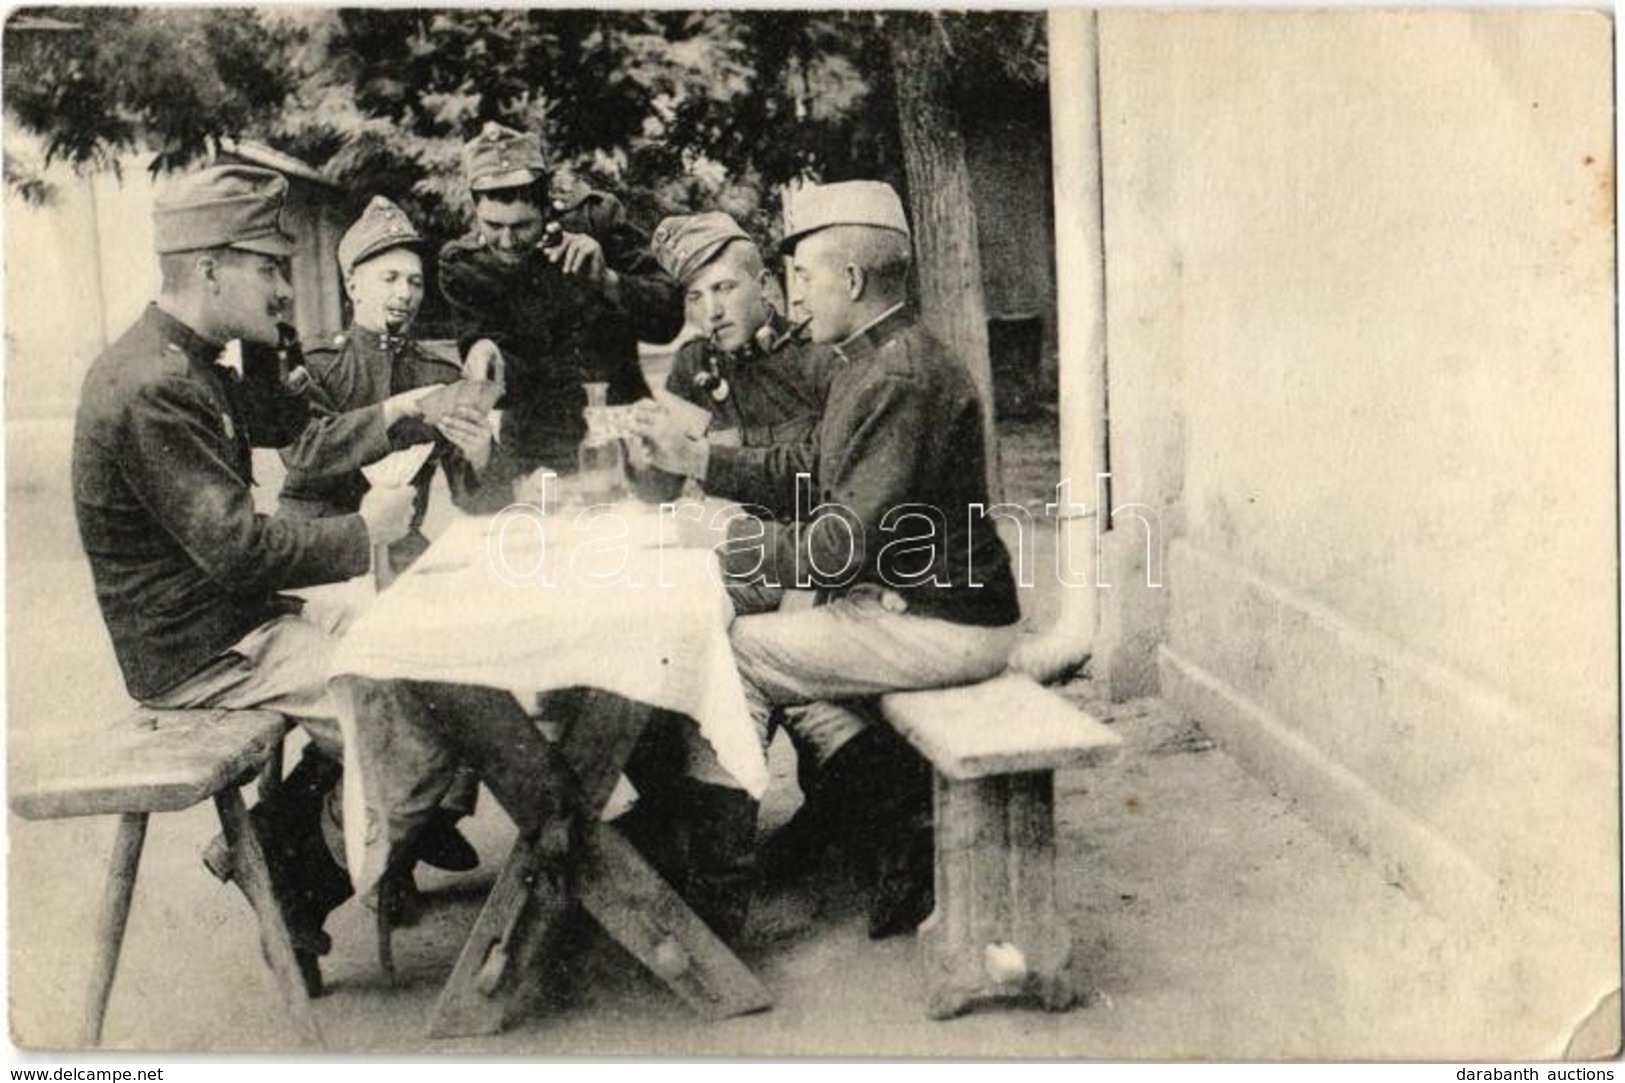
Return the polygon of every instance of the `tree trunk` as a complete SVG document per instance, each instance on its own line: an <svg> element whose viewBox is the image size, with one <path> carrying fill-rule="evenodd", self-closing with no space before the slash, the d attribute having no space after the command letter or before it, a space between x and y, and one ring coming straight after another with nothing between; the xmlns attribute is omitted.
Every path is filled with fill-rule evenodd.
<svg viewBox="0 0 1625 1083"><path fill-rule="evenodd" d="M899 114L901 141L909 188L920 308L924 322L968 369L981 399L988 488L992 501L1001 499L998 447L993 410L994 402L976 213L959 119L950 94L951 60L944 31L934 14L898 13L887 18Z"/></svg>

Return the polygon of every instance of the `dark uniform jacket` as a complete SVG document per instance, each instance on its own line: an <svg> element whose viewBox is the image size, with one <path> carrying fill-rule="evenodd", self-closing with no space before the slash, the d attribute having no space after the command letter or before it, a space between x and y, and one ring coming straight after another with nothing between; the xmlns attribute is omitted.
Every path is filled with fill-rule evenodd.
<svg viewBox="0 0 1625 1083"><path fill-rule="evenodd" d="M311 395L314 409L351 418L376 412L376 424L370 428L355 427L353 440L328 439L321 462L306 453L300 468L291 463L280 497L279 514L302 518L318 518L355 512L370 486L359 468L399 449L426 442L437 443L434 451L412 482L417 491L411 532L390 546L391 563L399 572L426 549L428 542L419 529L427 510L429 488L437 462L455 460L456 450L437 438L436 430L418 418L401 418L389 430L380 447L373 430L382 427L382 402L390 396L425 386L455 382L462 375L459 365L432 355L405 336L385 335L357 326L335 339L335 347L309 350L304 358L314 385Z"/></svg>
<svg viewBox="0 0 1625 1083"><path fill-rule="evenodd" d="M367 571L370 555L366 525L357 515L308 522L255 514L251 492L251 446L292 447L296 457L321 444L328 434L302 401L281 391L273 365L245 363L241 378L216 363L220 350L153 305L132 328L98 357L86 376L76 417L71 481L81 540L91 564L96 593L128 690L137 699L151 698L176 685L265 621L299 607L277 591L345 579Z"/></svg>
<svg viewBox="0 0 1625 1083"><path fill-rule="evenodd" d="M766 447L776 443L794 444L807 440L818 424L833 371L833 356L828 348L792 339L771 352L752 339L740 350L728 355L714 348L708 337L688 341L680 349L666 381L666 391L711 413L710 431L735 430L744 447ZM660 499L671 499L681 487L681 479L661 473L664 484L658 486ZM788 322L775 314L770 325L775 338L786 335ZM719 399L718 388L727 390Z"/></svg>
<svg viewBox="0 0 1625 1083"><path fill-rule="evenodd" d="M835 367L821 421L808 441L761 448L712 447L704 486L709 493L765 508L789 522L738 520L721 555L728 575L793 587L803 575L828 598L864 583L889 588L905 598L910 613L974 625L1003 626L1020 616L1008 555L990 520L973 510L988 507L979 398L963 366L919 324L913 312L902 308L835 348ZM797 475L808 476L810 487L797 509Z"/></svg>
<svg viewBox="0 0 1625 1083"><path fill-rule="evenodd" d="M621 302L613 305L592 286L564 273L537 248L506 256L483 244L475 232L448 243L439 255L439 286L463 322L463 349L479 338L492 338L505 355L507 387L499 445L488 470L477 481L466 468L452 475L454 501L469 511L494 511L509 501L512 479L545 464L564 475L575 471L578 446L585 434L583 382L606 382L610 404L631 404L649 395L638 360L638 341L667 342L676 336L683 324L681 293L650 256L647 237L629 222L618 199L593 191L572 205L554 207L563 230L591 235L602 245L606 264L620 276Z"/></svg>

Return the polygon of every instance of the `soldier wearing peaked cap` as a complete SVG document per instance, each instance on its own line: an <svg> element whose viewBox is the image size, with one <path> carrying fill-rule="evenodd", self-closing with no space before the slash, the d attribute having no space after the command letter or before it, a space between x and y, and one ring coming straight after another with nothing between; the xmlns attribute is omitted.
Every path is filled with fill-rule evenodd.
<svg viewBox="0 0 1625 1083"><path fill-rule="evenodd" d="M816 425L832 371L829 349L807 344L769 300L773 282L756 245L732 217L720 211L666 218L655 229L652 245L655 259L683 288L688 326L701 333L680 348L666 383L667 392L706 411L711 418L704 434L714 442L756 447L804 441ZM640 406L639 415L652 417L660 413L650 401ZM668 482L660 496L675 496L677 486Z"/></svg>
<svg viewBox="0 0 1625 1083"><path fill-rule="evenodd" d="M965 369L918 321L907 300L910 230L896 191L878 182L856 181L804 189L793 199L785 240L811 340L832 346L837 359L822 417L810 441L761 449L655 438L654 463L696 477L711 494L795 513L787 523L734 519L719 555L728 577L812 582L825 602L811 611L746 614L732 622L730 637L752 710L764 735L774 708L813 705L819 709L786 716L786 725L819 765L803 810L768 847L765 864L785 876L806 870L834 834L865 856L876 874L869 935L880 937L911 931L933 908L930 768L872 711L872 697L887 691L976 682L1003 671L1020 616L1007 552L991 524L974 512L987 507L980 405ZM677 516L690 541L717 541Z"/></svg>
<svg viewBox="0 0 1625 1083"><path fill-rule="evenodd" d="M512 481L542 464L564 473L573 471L577 446L585 434L583 382L607 382L610 403L633 403L648 394L638 362L637 342L663 343L675 337L682 327L682 303L675 284L658 268L647 249L647 237L630 223L615 197L591 191L569 202L552 198L544 152L537 136L490 123L464 147L464 171L474 206L474 227L465 235L442 247L438 276L442 292L462 319L465 368L472 376L499 372L506 386L499 448L488 468L462 470L453 497L470 510L495 510L510 501Z"/></svg>
<svg viewBox="0 0 1625 1083"><path fill-rule="evenodd" d="M352 892L346 875L321 836L322 807L338 782L342 745L335 707L326 690L326 662L335 640L287 591L350 578L368 570L372 546L392 542L407 531L411 510L410 490L372 492L347 514L312 520L258 514L253 504L250 448L322 443L328 422L312 416L307 399L286 391L272 358L292 296L284 263L294 246L279 224L287 181L272 171L233 165L204 169L165 186L154 211L154 233L163 282L157 301L94 361L85 379L75 421L72 479L76 516L98 599L128 691L139 702L159 708L266 708L294 718L312 738L308 753L275 794L252 811L307 989L320 992L318 957L331 946L322 927L326 914ZM233 339L244 343L240 369L226 364L224 346Z"/></svg>

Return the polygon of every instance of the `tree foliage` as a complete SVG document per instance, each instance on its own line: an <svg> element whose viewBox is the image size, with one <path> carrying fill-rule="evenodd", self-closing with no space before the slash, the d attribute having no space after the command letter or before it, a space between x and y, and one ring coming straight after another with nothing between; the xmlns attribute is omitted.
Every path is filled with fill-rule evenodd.
<svg viewBox="0 0 1625 1083"><path fill-rule="evenodd" d="M87 169L112 168L132 149L152 149L154 170L176 169L210 153L222 137L259 140L310 163L362 201L378 192L400 201L436 234L450 235L465 218L467 198L459 179L461 144L489 120L541 132L562 186L591 185L616 190L646 224L663 213L718 204L770 234L776 186L797 177L828 180L859 176L903 179L884 13L877 12L552 10L536 9L29 8L14 12L5 29L7 119L43 136L47 157ZM1034 84L1044 79L1042 15L981 13L937 16L964 101L984 103L995 85ZM8 161L7 176L27 179L31 172Z"/></svg>

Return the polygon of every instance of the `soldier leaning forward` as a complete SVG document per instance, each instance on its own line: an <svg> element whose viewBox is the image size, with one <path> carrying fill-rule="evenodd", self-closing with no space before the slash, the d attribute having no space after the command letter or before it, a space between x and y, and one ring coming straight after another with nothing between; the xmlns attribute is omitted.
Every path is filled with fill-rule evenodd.
<svg viewBox="0 0 1625 1083"><path fill-rule="evenodd" d="M474 202L475 226L468 234L447 244L440 253L439 280L443 294L464 321L461 343L467 373L480 377L498 371L506 384L497 452L482 470L472 459L454 478L454 499L467 510L494 510L510 500L514 479L544 465L565 474L574 470L577 448L586 431L584 382L606 382L610 404L631 404L648 395L638 360L638 341L665 342L675 337L682 327L682 304L676 285L657 266L647 250L647 238L629 222L618 199L593 191L570 203L549 198L547 169L539 139L492 123L464 148L464 169Z"/></svg>

